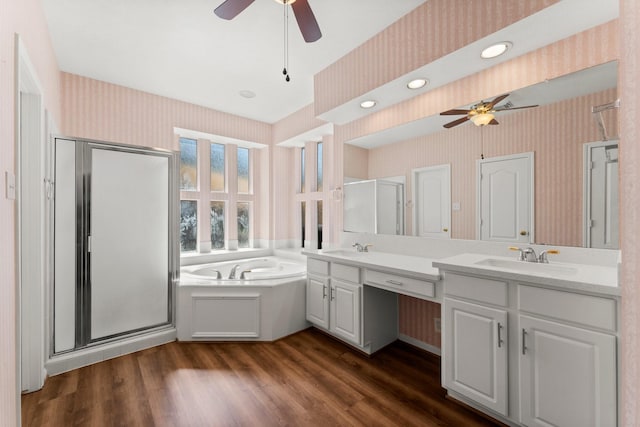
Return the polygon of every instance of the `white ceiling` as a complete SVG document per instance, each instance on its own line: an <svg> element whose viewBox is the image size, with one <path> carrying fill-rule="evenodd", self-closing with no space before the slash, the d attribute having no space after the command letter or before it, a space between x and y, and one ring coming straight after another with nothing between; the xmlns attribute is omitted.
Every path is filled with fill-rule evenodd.
<svg viewBox="0 0 640 427"><path fill-rule="evenodd" d="M289 70L291 81L285 82L283 74L283 6L272 0L257 0L230 22L219 18L212 11L224 0L42 0L60 68L64 71L180 100L269 123L274 123L313 102L313 76L427 0L309 0L324 36L315 43L304 43L292 12L289 17ZM618 17L618 0L562 0L551 6L380 87L324 114L321 118L330 123L345 123L450 82ZM351 142L363 146L375 146L391 139L404 138L421 128L424 134L426 121L418 121ZM513 48L505 55L490 61L479 59L479 51L491 43L503 40L513 41ZM409 77L428 76L430 84L419 91L409 91L404 87ZM372 98L378 100L378 107L366 111L357 107L361 98ZM311 135L304 134L282 143L295 145ZM255 92L256 98L248 99L238 94L244 90ZM428 118L434 130L443 124ZM515 93L509 98L518 106L519 97ZM522 98L523 103L531 104L540 102ZM310 133L330 132L322 127Z"/></svg>
<svg viewBox="0 0 640 427"><path fill-rule="evenodd" d="M227 21L214 16L213 11L224 0L42 0L59 66L64 71L196 104L269 123L277 121L313 102L313 76L421 4L426 0L308 0L323 34L319 41L307 44L303 40L292 12L289 17L289 70L291 81L285 82L283 74L283 6L271 0L257 0L233 20ZM247 99L238 95L243 89L257 93L255 98Z"/></svg>

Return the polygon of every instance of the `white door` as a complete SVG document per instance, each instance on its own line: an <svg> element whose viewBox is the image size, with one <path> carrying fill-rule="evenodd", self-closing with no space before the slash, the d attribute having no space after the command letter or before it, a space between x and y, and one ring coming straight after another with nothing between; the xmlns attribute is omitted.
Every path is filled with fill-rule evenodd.
<svg viewBox="0 0 640 427"><path fill-rule="evenodd" d="M618 185L618 145L616 141L608 141L603 143L585 144L585 192L584 196L585 206L585 246L596 248L618 249L619 245L619 217L618 202L619 198Z"/></svg>
<svg viewBox="0 0 640 427"><path fill-rule="evenodd" d="M332 279L330 293L331 304L330 307L330 330L332 333L358 345L361 345L360 330L361 285L347 283L336 279Z"/></svg>
<svg viewBox="0 0 640 427"><path fill-rule="evenodd" d="M450 208L451 204L450 179L450 164L424 168L413 170L414 206L414 234L421 237L444 238L450 238L451 234L450 230L451 216Z"/></svg>
<svg viewBox="0 0 640 427"><path fill-rule="evenodd" d="M479 239L483 240L504 241L522 243L533 242L534 201L533 182L533 153L525 153L516 155L478 160L478 210L479 216L478 221Z"/></svg>
<svg viewBox="0 0 640 427"><path fill-rule="evenodd" d="M506 416L508 408L507 331L507 311L460 301L445 297L444 302L445 327L442 363L444 386L490 409Z"/></svg>
<svg viewBox="0 0 640 427"><path fill-rule="evenodd" d="M615 426L617 418L616 393L616 340L615 336L525 316L520 316L521 340L520 388L521 410L521 422L528 426L564 426L568 427Z"/></svg>
<svg viewBox="0 0 640 427"><path fill-rule="evenodd" d="M329 278L320 278L309 275L307 280L306 299L306 316L307 320L323 328L328 329L329 327L329 301L328 297L329 291Z"/></svg>

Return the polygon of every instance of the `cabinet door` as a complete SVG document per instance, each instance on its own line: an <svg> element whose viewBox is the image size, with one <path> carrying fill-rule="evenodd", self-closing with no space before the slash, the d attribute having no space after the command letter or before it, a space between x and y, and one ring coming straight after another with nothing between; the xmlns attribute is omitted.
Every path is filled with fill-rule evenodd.
<svg viewBox="0 0 640 427"><path fill-rule="evenodd" d="M361 305L361 293L362 285L349 283L334 279L331 283L330 300L331 298L330 311L331 320L330 323L330 332L355 344L361 345L361 327L360 323Z"/></svg>
<svg viewBox="0 0 640 427"><path fill-rule="evenodd" d="M309 275L307 279L306 296L306 316L307 320L323 328L328 329L329 325L329 279Z"/></svg>
<svg viewBox="0 0 640 427"><path fill-rule="evenodd" d="M615 426L617 418L616 397L616 341L615 336L525 316L519 318L521 335L520 350L521 357L520 374L521 423L528 426L574 426L578 427L599 426Z"/></svg>
<svg viewBox="0 0 640 427"><path fill-rule="evenodd" d="M442 360L444 386L498 413L506 416L508 411L507 330L507 311L452 299L444 298L444 313L443 336L444 340Z"/></svg>

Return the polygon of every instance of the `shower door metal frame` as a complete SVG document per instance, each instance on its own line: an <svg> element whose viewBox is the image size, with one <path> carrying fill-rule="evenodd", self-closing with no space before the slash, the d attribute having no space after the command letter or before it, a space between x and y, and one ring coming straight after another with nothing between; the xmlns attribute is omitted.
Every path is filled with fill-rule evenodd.
<svg viewBox="0 0 640 427"><path fill-rule="evenodd" d="M75 140L76 148L76 257L75 347L68 352L133 336L175 326L175 284L178 278L179 265L178 236L178 203L179 195L177 181L177 155L169 150L72 138L64 138L68 140ZM106 150L167 158L168 165L168 254L167 289L168 295L167 322L126 331L95 339L91 339L91 254L90 250L91 212L92 152L95 149Z"/></svg>

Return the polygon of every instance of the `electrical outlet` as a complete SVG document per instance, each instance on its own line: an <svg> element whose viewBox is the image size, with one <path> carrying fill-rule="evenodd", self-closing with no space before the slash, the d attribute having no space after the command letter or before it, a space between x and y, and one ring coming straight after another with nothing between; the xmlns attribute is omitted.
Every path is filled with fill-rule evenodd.
<svg viewBox="0 0 640 427"><path fill-rule="evenodd" d="M441 332L441 319L439 318L435 318L434 321L434 327L436 332L439 333Z"/></svg>

